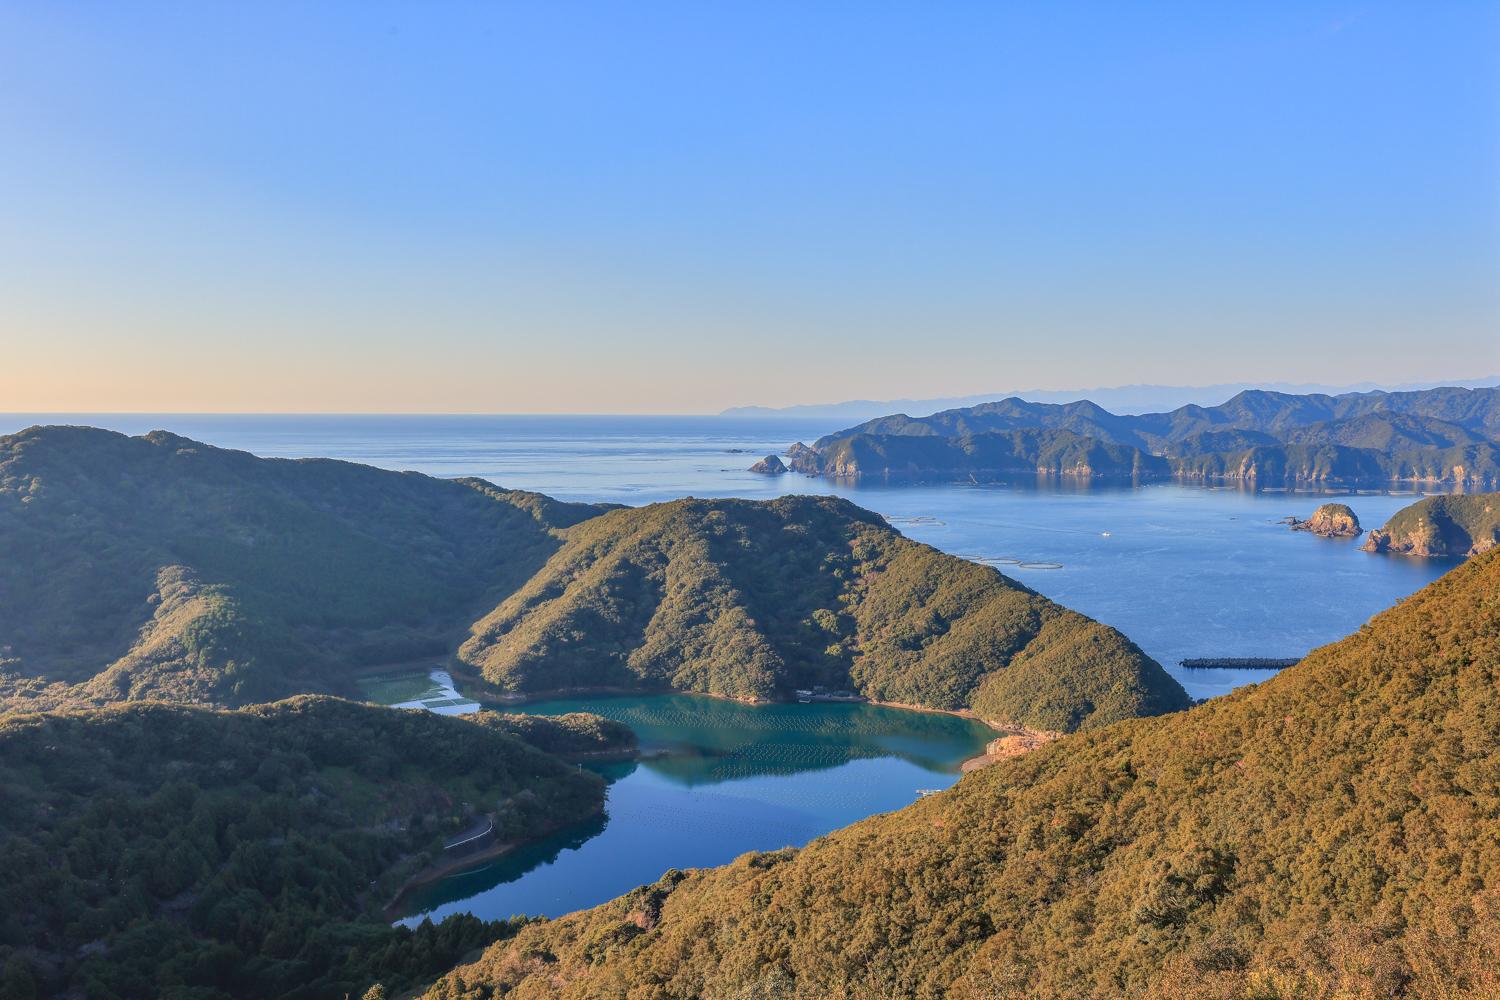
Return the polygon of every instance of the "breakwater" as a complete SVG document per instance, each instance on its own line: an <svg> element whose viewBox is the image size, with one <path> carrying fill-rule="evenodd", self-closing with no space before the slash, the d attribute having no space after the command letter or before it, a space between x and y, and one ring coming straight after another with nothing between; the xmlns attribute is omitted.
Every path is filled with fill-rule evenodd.
<svg viewBox="0 0 1500 1000"><path fill-rule="evenodd" d="M1216 658L1192 658L1179 660L1180 666L1187 669L1282 669L1296 664L1300 658L1252 658L1218 657Z"/></svg>

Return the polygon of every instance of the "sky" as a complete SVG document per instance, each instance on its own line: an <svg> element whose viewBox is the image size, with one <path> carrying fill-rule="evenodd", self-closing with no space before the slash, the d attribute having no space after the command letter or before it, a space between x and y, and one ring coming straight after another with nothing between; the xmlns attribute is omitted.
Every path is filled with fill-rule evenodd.
<svg viewBox="0 0 1500 1000"><path fill-rule="evenodd" d="M0 4L0 412L715 412L723 407L1144 383L1423 381L1500 373L1500 3L1017 3L911 2L538 3L7 2Z"/></svg>

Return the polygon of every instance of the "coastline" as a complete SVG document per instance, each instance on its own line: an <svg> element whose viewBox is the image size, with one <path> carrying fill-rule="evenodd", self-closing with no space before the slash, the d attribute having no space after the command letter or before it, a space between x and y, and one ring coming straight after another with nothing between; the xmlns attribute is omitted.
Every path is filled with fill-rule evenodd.
<svg viewBox="0 0 1500 1000"><path fill-rule="evenodd" d="M440 880L465 869L489 863L523 846L541 840L566 828L604 814L605 802L602 798L597 806L585 815L548 827L525 839L497 843L483 850L446 861L440 858L409 876L397 889L389 901L381 907L381 914L389 921L400 919L399 906L412 891Z"/></svg>
<svg viewBox="0 0 1500 1000"><path fill-rule="evenodd" d="M1484 491L1500 488L1500 480L1483 477L1459 481L1449 477L1348 478L1338 477L1261 476L1226 473L1197 473L1181 472L1163 473L1027 469L1003 470L930 470L810 471L793 468L792 472L811 478L846 484L868 478L902 486L998 484L1026 479L1116 483L1160 483L1175 482L1188 485L1237 485L1256 490L1301 489L1312 492L1361 488L1389 489L1418 487L1441 488L1449 492Z"/></svg>
<svg viewBox="0 0 1500 1000"><path fill-rule="evenodd" d="M950 709L857 696L853 698L820 697L811 700L818 703L864 704L908 711L947 715L979 722L998 735L988 742L983 753L961 762L960 773L967 773L1003 759L1020 755L1060 738L1064 733L1036 730L982 717L970 709ZM505 708L568 697L681 695L730 701L753 707L800 703L798 698L768 699L739 698L722 694L665 688L648 689L599 686L553 689L522 694L498 693L488 684L465 673L454 673L455 680L463 679L465 689L461 693L479 702L484 707ZM641 759L642 753L637 749L627 752L603 751L586 755L569 755L568 760ZM480 688L483 693L475 693L474 687Z"/></svg>
<svg viewBox="0 0 1500 1000"><path fill-rule="evenodd" d="M645 696L680 695L729 701L753 707L801 703L801 699L793 697L777 699L737 697L716 693L667 688L629 688L610 686L594 686L552 689L522 694L476 694L470 686L470 677L464 676L465 689L462 693L488 707L490 702L497 706L517 706L556 699L598 696ZM809 701L822 704L863 704L909 711L949 715L980 722L996 732L1005 735L1030 731L1014 726L981 717L971 709L947 709L917 704L874 699L862 695L849 698L815 696ZM476 686L486 687L481 680Z"/></svg>

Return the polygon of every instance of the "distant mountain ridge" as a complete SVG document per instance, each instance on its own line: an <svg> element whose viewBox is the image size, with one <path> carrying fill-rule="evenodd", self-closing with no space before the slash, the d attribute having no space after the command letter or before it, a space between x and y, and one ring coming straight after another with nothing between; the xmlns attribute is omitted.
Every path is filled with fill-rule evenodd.
<svg viewBox="0 0 1500 1000"><path fill-rule="evenodd" d="M833 403L800 404L777 407L752 405L731 407L721 411L720 416L822 418L858 421L896 412L934 412L940 410L969 407L1014 396L1031 402L1065 403L1088 398L1114 413L1133 414L1164 411L1192 404L1210 406L1245 390L1261 390L1291 394L1314 394L1337 395L1378 391L1409 391L1443 387L1479 388L1500 385L1500 374L1484 378L1391 384L1368 382L1340 385L1309 383L1228 383L1200 386L1179 386L1140 384L1072 390L1012 390L947 397L880 400L859 399Z"/></svg>
<svg viewBox="0 0 1500 1000"><path fill-rule="evenodd" d="M818 439L810 449L792 449L792 470L818 475L969 476L1032 473L1298 481L1408 480L1485 487L1500 478L1500 388L1445 387L1418 391L1295 395L1250 389L1214 407L1191 405L1165 412L1130 415L1115 414L1088 399L1055 405L1012 398L915 417L897 413L869 420Z"/></svg>

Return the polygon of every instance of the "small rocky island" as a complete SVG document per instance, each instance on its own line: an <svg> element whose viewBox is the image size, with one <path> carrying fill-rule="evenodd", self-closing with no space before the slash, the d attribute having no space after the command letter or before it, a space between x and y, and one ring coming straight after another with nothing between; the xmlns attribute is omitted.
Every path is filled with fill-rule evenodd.
<svg viewBox="0 0 1500 1000"><path fill-rule="evenodd" d="M777 455L771 454L751 466L748 471L759 474L774 475L786 474L789 470Z"/></svg>
<svg viewBox="0 0 1500 1000"><path fill-rule="evenodd" d="M1318 507L1310 519L1302 520L1290 516L1285 522L1295 531L1305 531L1324 537L1357 537L1363 530L1356 515L1349 506L1339 503L1326 503Z"/></svg>

